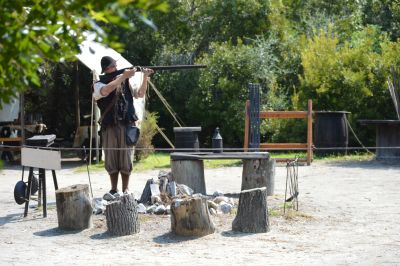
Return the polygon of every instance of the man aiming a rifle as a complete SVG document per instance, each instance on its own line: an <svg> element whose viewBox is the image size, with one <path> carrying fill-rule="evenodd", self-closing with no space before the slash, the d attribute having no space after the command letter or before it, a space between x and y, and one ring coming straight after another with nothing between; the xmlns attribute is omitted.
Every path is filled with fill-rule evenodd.
<svg viewBox="0 0 400 266"><path fill-rule="evenodd" d="M136 68L126 69L120 74L111 79L108 77L117 70L117 61L108 56L101 57L102 74L99 81L94 84L94 89L93 96L96 100L101 112L101 118L100 116L102 146L105 151L105 168L110 177L111 185L111 190L103 196L104 200L112 200L117 192L119 174L121 174L122 184L122 193L128 193L129 180L132 169L132 152L133 146L129 146L126 142L126 126L135 124L138 119L136 115L133 103L133 97L138 98L144 97L147 87L147 82L148 78L154 71L148 68L142 68L143 79L140 85L136 88L132 88L128 80L135 75Z"/></svg>

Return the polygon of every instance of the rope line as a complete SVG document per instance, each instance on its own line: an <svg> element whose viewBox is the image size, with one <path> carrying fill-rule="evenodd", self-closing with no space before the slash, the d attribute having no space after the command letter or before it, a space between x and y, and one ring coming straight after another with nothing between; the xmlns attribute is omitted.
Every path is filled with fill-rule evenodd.
<svg viewBox="0 0 400 266"><path fill-rule="evenodd" d="M184 124L181 119L180 119L176 113L172 108L167 101L163 96L161 93L150 80L148 81L151 86L151 87L155 92L165 106L169 113L171 114L175 121L179 126L180 127L184 126Z"/></svg>
<svg viewBox="0 0 400 266"><path fill-rule="evenodd" d="M220 148L215 149L211 148L148 148L142 147L140 148L132 147L130 148L98 148L101 150L128 150L132 149L139 150L169 151L191 151L195 150L201 152L220 151ZM0 149L12 149L31 148L47 150L70 151L78 151L89 150L89 148L77 147L42 147L25 145L21 146L0 145ZM271 151L307 151L307 148L253 148L247 148L245 149L241 147L239 148L232 147L230 148L223 148L223 152L234 151L242 151L246 150L251 151L262 151L266 152ZM400 149L400 146L368 147L362 146L364 147L322 147L320 148L314 147L313 150L357 150L364 149L362 150L373 149ZM91 148L91 150L96 150L96 148ZM375 153L369 152L373 155Z"/></svg>
<svg viewBox="0 0 400 266"><path fill-rule="evenodd" d="M348 120L345 114L344 118L345 116L345 120L348 126L356 139L359 143L363 149L365 149L368 153L373 154L369 149L365 147L361 141L359 139L355 133Z"/></svg>

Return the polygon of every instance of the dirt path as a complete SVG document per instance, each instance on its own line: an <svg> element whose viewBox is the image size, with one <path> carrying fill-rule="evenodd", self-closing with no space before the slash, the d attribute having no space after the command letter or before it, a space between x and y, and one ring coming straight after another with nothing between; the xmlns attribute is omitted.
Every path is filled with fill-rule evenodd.
<svg viewBox="0 0 400 266"><path fill-rule="evenodd" d="M214 234L199 238L189 238L177 237L170 233L170 221L168 216L141 215L141 232L135 235L113 238L106 233L105 220L103 215L95 216L93 228L79 232L66 232L57 229L57 220L51 179L48 177L48 195L50 204L47 218L42 218L33 201L27 218L22 219L23 206L15 203L12 192L15 184L21 177L21 170L18 166L0 170L1 185L0 190L0 265L17 264L30 264L143 265L177 265L181 264L206 265L325 265L400 265L400 209L399 205L400 185L400 163L392 164L373 161L371 162L356 162L314 163L310 166L299 166L300 212L289 219L279 215L270 216L271 231L264 234L239 234L231 231L232 215L220 215L213 218L218 231ZM217 189L227 192L239 192L241 182L241 167L231 167L206 170L206 180L207 190L210 194ZM275 196L267 198L270 210L282 204L285 186L286 168L280 164L276 170ZM57 172L60 187L81 183L88 183L87 173L74 173L72 165L64 165L62 171ZM95 197L100 197L108 188L108 179L104 172L91 173ZM158 171L149 171L133 175L131 189L140 194L147 179L157 177Z"/></svg>

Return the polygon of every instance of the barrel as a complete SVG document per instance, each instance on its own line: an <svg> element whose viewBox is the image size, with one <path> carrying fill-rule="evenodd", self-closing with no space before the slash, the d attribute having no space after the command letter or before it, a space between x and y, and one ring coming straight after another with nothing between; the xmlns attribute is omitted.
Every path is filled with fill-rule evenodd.
<svg viewBox="0 0 400 266"><path fill-rule="evenodd" d="M175 140L175 148L178 149L186 149L181 151L183 152L198 152L199 150L199 145L198 134L201 130L201 127L174 127L173 130L174 130Z"/></svg>
<svg viewBox="0 0 400 266"><path fill-rule="evenodd" d="M344 111L314 111L315 116L314 133L314 145L316 149L315 153L319 155L338 154L347 154L348 142L348 127L346 115L350 112ZM339 149L334 149L336 147Z"/></svg>

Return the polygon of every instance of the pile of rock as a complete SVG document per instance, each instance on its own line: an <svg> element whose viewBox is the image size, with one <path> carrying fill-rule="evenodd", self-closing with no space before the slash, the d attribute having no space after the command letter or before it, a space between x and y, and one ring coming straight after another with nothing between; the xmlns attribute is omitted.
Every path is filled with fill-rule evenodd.
<svg viewBox="0 0 400 266"><path fill-rule="evenodd" d="M137 198L138 206L138 213L146 214L170 214L171 210L171 204L174 199L192 197L196 196L191 188L183 184L178 184L172 180L172 176L171 172L160 171L157 178L152 178L147 181L140 198ZM214 215L231 213L234 208L237 208L237 201L230 197L226 197L222 191L215 191L212 196L207 196L208 207L210 214ZM115 199L111 201L106 201L101 199L95 200L94 214L99 214L104 213L107 205L111 202L118 199L118 194L114 194Z"/></svg>
<svg viewBox="0 0 400 266"><path fill-rule="evenodd" d="M193 194L193 189L183 184L178 184L172 180L172 176L171 172L160 171L157 179L152 178L147 181L145 187L139 200L138 211L139 213L170 214L172 200L178 198L184 198L197 196ZM210 213L213 215L220 213L230 213L235 206L237 206L232 198L225 197L222 191L215 191L212 197L208 197L208 205Z"/></svg>

